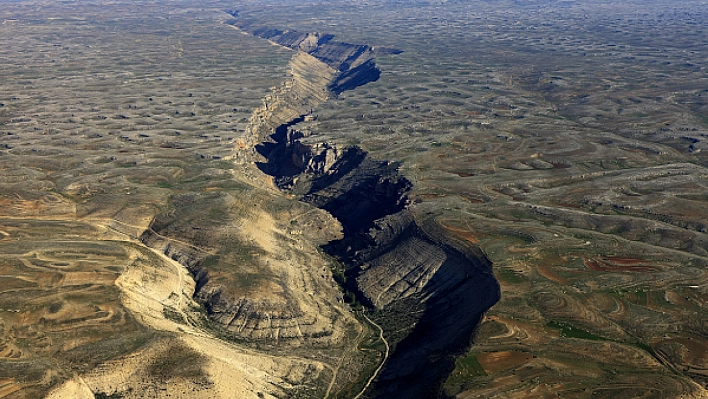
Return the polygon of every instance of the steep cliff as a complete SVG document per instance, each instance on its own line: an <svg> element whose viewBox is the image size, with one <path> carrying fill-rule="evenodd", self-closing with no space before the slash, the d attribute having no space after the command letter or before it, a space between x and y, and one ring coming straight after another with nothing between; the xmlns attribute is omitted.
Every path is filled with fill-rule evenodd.
<svg viewBox="0 0 708 399"><path fill-rule="evenodd" d="M257 145L267 145L266 137L278 128L289 123L310 112L313 108L327 100L331 93L326 89L336 74L336 70L312 56L304 52L296 52L289 63L290 67L289 79L284 82L279 86L273 88L272 93L264 98L263 105L252 113L246 133L238 141L236 151L234 155L237 161L244 162L251 162Z"/></svg>
<svg viewBox="0 0 708 399"><path fill-rule="evenodd" d="M336 346L344 343L346 334L354 329L354 318L342 310L341 294L332 280L326 261L317 253L317 246L341 235L341 225L325 212L260 190L268 186L242 192L237 198L230 194L214 193L174 195L170 200L169 211L158 214L141 238L146 245L159 250L188 268L197 282L195 297L207 310L209 318L235 339L256 342L260 345L294 346L305 345ZM241 24L240 29L294 50L288 78L263 99L262 106L254 110L245 133L237 141L233 159L246 168L255 165L267 174L280 177L283 185L292 184L295 177L303 172L319 175L329 170L342 155L335 147L326 144L307 146L299 142L304 133L288 129L332 95L331 85L342 76L347 82L364 81L350 68L358 68L371 60L373 51L370 47L331 42L332 36L315 33L284 32L279 30ZM262 162L268 159L287 157L287 162ZM263 180L256 179L250 183L258 185Z"/></svg>
<svg viewBox="0 0 708 399"><path fill-rule="evenodd" d="M399 174L395 164L371 160L360 148L350 148L324 173L310 173L310 190L301 199L329 212L342 223L345 236L324 246L326 252L340 260L345 268L349 289L355 290L361 302L373 309L372 318L382 327L393 348L391 355L378 377L366 393L365 397L390 397L405 398L434 397L438 395L442 381L454 368L454 359L469 347L475 329L485 311L500 299L500 291L491 269L491 263L478 247L448 236L434 219L416 215L409 205L406 194L412 186L411 182Z"/></svg>
<svg viewBox="0 0 708 399"><path fill-rule="evenodd" d="M390 49L380 49L365 45L360 45L334 41L333 36L316 32L310 33L304 33L291 30L282 30L263 26L259 23L241 19L234 19L227 22L245 32L299 52L307 53L336 71L334 78L326 85L327 89L333 93L337 94L377 80L380 76L380 71L374 61L375 55L382 52L387 53L397 53L401 51Z"/></svg>
<svg viewBox="0 0 708 399"><path fill-rule="evenodd" d="M283 198L275 198L255 190L241 194L238 198L224 194L190 194L174 196L170 201L170 211L157 215L141 238L142 243L158 250L187 267L196 281L194 298L206 308L210 318L236 339L268 345L276 343L280 346L319 345L340 345L353 320L339 309L338 298L342 296L328 277L321 272L328 267L317 251L316 245L338 236L338 225L326 213ZM267 212L260 206L269 207Z"/></svg>
<svg viewBox="0 0 708 399"><path fill-rule="evenodd" d="M499 300L500 290L491 270L491 263L479 248L446 236L433 218L419 215L410 206L407 195L413 183L400 174L396 163L373 159L360 147L340 148L329 143L306 139L311 133L296 129L309 112L293 113L305 103L313 105L326 99L315 93L339 93L378 79L380 72L374 62L373 47L336 42L326 35L279 30L233 19L231 24L246 32L297 51L293 64L306 60L305 66L316 66L311 72L327 70L328 74L299 72L293 67L293 83L287 91L279 95L274 105L267 105L261 127L251 140L263 140L254 147L262 157L258 163L259 169L272 177L276 187L301 197L301 201L326 211L341 223L344 236L323 246L324 251L339 260L344 267L343 290L354 293L356 300L372 310L372 318L381 326L392 347L392 353L364 396L410 398L438 396L443 379L454 369L454 359L468 347L475 328L486 310ZM296 99L295 106L285 103L284 98ZM303 96L310 100L297 103Z"/></svg>

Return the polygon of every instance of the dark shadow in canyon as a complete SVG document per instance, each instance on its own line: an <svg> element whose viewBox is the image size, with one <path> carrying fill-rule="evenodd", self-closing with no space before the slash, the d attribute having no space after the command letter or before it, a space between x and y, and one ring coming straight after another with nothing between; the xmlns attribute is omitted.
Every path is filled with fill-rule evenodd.
<svg viewBox="0 0 708 399"><path fill-rule="evenodd" d="M442 383L454 368L456 359L469 348L475 329L486 311L500 299L500 288L492 272L491 263L479 247L450 235L439 226L432 215L420 216L411 211L408 196L413 184L399 172L397 163L372 159L363 149L355 146L340 149L328 143L303 142L310 133L297 130L294 126L304 120L302 116L280 126L256 149L267 161L257 163L260 170L273 177L276 187L301 197L301 201L327 211L343 225L344 237L323 246L323 250L342 264L345 278L336 279L345 291L370 310L371 317L380 325L391 345L390 357L364 396L368 398L426 398L442 396ZM338 71L324 89L335 94L378 80L381 74L374 61L376 54L398 54L399 50L336 42L331 35L275 29L239 18L227 22L248 33L296 51L305 52Z"/></svg>
<svg viewBox="0 0 708 399"><path fill-rule="evenodd" d="M382 54L400 54L401 50L390 48L375 48L371 46L346 43L333 40L333 35L316 32L300 32L292 30L283 30L262 25L246 19L233 19L226 22L254 36L262 38L293 50L305 52L338 71L337 75L327 88L331 93L338 94L378 80L382 74L374 60L374 56ZM233 16L238 16L238 12L228 12Z"/></svg>
<svg viewBox="0 0 708 399"><path fill-rule="evenodd" d="M330 146L316 148L300 143L293 122L280 127L271 138L275 142L262 145L262 153L269 161L258 166L265 172L271 175L280 188L301 194L301 200L329 212L342 223L345 237L322 246L325 252L339 260L344 266L345 290L354 292L359 302L373 311L372 318L384 328L384 333L392 342L392 353L379 375L364 396L369 398L415 398L440 396L443 382L454 368L456 357L461 356L470 346L475 329L486 311L500 299L500 288L492 272L491 264L479 247L450 236L431 217L419 223L409 209L408 193L413 184L400 174L396 163L373 160L360 148L353 146L340 151ZM391 279L393 285L404 286L412 284L406 280L409 274L428 274L428 280L411 295L404 295L378 307L376 302L382 293L361 285L375 272ZM314 167L312 162L328 151L336 153L338 158L330 164ZM397 280L401 269L412 264L416 266ZM387 259L398 259L400 263L390 263Z"/></svg>

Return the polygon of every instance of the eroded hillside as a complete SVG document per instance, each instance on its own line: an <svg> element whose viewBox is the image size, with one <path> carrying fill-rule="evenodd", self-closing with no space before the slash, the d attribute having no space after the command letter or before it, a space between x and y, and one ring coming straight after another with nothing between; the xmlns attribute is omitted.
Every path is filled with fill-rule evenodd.
<svg viewBox="0 0 708 399"><path fill-rule="evenodd" d="M469 243L456 246L433 219L425 219L426 228L421 227L409 208L408 194L413 184L400 174L396 163L372 160L366 152L355 146L340 148L321 142L304 144L299 140L310 135L290 127L317 117L310 112L287 121L295 107L283 97L315 107L319 99L309 95L319 82L323 91L341 95L343 75L351 88L374 81L378 76L370 46L334 42L330 36L314 33L306 34L241 24L237 21L231 22L250 33L297 51L292 60L294 78L284 91L276 90L276 102L264 104L268 116L259 122L275 131L259 138L265 142L254 147L267 162L258 162L259 168L273 177L274 184L285 192L300 196L302 201L327 211L342 224L344 236L325 245L324 250L343 264L343 270L334 270L348 303L377 309L373 317L381 326L386 346L382 365L375 372L364 391L358 394L356 385L341 394L371 397L395 396L401 398L437 395L445 376L452 370L455 356L468 347L473 332L485 311L499 299L499 287L491 273L491 264L479 248ZM326 71L325 66L333 67L336 73L322 75L327 81L299 73L298 64L308 53L322 66L310 65L310 71ZM236 159L243 159L254 152L252 148L239 145ZM358 72L374 78L355 77ZM363 65L372 71L361 73Z"/></svg>
<svg viewBox="0 0 708 399"><path fill-rule="evenodd" d="M378 364L376 354L358 350L360 342L376 341L378 332L350 312L332 276L330 263L317 246L342 236L340 224L325 212L283 196L253 162L233 164L234 148L275 119L260 116L274 86L282 85L284 75L292 72L294 90L308 107L329 97L327 90L309 93L307 79L330 81L331 67L313 70L312 56L297 57L288 65L292 51L275 49L220 23L229 17L222 12L156 5L139 9L97 5L76 9L54 5L35 15L22 1L3 9L4 57L13 68L3 70L0 115L2 182L0 237L3 264L1 397L49 397L54 398L137 397L325 397L360 379L363 368ZM301 114L299 102L290 100L294 114Z"/></svg>
<svg viewBox="0 0 708 399"><path fill-rule="evenodd" d="M58 5L31 19L21 4L5 11L16 43L5 48L24 78L3 79L5 92L16 93L2 102L3 152L2 244L8 288L3 293L4 359L1 365L3 397L91 398L96 397L285 397L345 397L398 394L411 397L421 390L436 392L460 351L465 349L481 315L499 296L485 255L472 245L450 245L433 219L420 226L409 208L410 183L390 161L375 160L359 148L300 143L300 133L288 127L317 118L313 111L334 96L377 80L380 74L373 56L400 52L338 42L328 35L273 32L252 37L238 33L227 14L215 11L194 25L192 9L175 11L157 5L142 12L87 7L82 13ZM430 336L431 325L444 326L446 332ZM359 300L377 311L363 315ZM388 321L403 317L410 323L404 327ZM103 41L110 32L120 32L120 39ZM409 394L395 387L405 380ZM152 60L159 60L162 69L155 72ZM263 37L283 47L269 46ZM41 50L24 53L31 46Z"/></svg>
<svg viewBox="0 0 708 399"><path fill-rule="evenodd" d="M303 144L327 143L336 149L355 144L378 159L402 160L401 171L413 184L410 196L416 217L431 217L448 233L480 246L493 262L503 295L482 323L470 353L459 359L445 386L447 394L461 397L526 396L617 397L705 397L706 295L705 213L706 185L704 88L705 84L705 40L696 28L705 21L705 8L697 2L683 5L661 1L618 4L600 2L566 3L562 7L539 2L520 3L450 2L443 6L416 2L408 7L350 7L334 3L298 9L299 23L270 9L267 16L254 8L251 13L275 26L277 22L305 31L328 23L332 33L359 41L365 36L382 38L380 43L406 50L395 57L376 57L383 74L378 81L338 96L317 109L318 119L291 127L301 133Z"/></svg>
<svg viewBox="0 0 708 399"><path fill-rule="evenodd" d="M0 8L0 223L0 338L0 397L156 397L356 397L405 397L445 395L460 397L695 398L707 396L706 192L705 5L699 1L550 2L416 1L405 2L206 2L62 4L12 0ZM482 319L470 345L479 306L495 294L489 263L501 287L501 299Z"/></svg>

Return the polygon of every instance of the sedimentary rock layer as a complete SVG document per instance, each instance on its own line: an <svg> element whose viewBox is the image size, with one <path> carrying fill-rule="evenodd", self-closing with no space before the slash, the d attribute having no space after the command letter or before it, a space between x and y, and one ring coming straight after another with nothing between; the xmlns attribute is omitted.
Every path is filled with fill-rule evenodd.
<svg viewBox="0 0 708 399"><path fill-rule="evenodd" d="M341 260L346 268L346 274L363 303L376 309L374 318L392 338L395 348L381 373L367 393L367 397L420 397L422 391L428 398L438 395L441 382L454 367L454 357L468 347L475 328L485 311L499 300L499 287L491 271L491 263L477 246L457 241L444 234L435 220L415 215L405 196L412 183L399 174L394 164L370 160L362 150L349 150L344 153L362 159L357 162L343 158L329 170L334 172L314 178L309 192L303 200L325 209L338 219L344 227L345 238L325 245L325 251Z"/></svg>
<svg viewBox="0 0 708 399"><path fill-rule="evenodd" d="M282 123L256 147L266 161L259 163L259 168L273 177L276 187L301 196L302 201L327 211L343 225L344 237L324 246L325 251L344 264L346 280L344 290L356 293L357 300L376 310L373 318L384 327L384 335L391 336L394 349L382 371L366 393L368 397L404 397L437 396L442 380L454 368L454 357L469 346L472 334L483 313L499 299L499 288L491 272L491 263L478 248L468 244L457 244L445 235L433 219L425 220L424 227L419 224L406 196L413 184L400 174L396 163L371 159L363 149L354 146L343 148L310 139L304 143L310 132L296 129L305 116L286 120L292 114L289 106L279 103L263 126L272 127L275 121ZM310 55L338 72L330 75L330 82L321 87L329 92L352 88L369 81L363 76L378 76L371 47L333 42L329 36L271 29L245 23L231 22L249 33ZM320 83L325 79L305 78L310 85ZM401 326L398 320L406 320L407 325ZM291 98L296 96L294 90L287 95ZM300 74L295 81L307 75Z"/></svg>
<svg viewBox="0 0 708 399"><path fill-rule="evenodd" d="M300 52L306 53L339 72L333 79L327 83L327 89L336 94L378 80L381 72L374 62L374 57L377 53L386 52L397 52L397 50L385 49L379 49L366 45L358 45L335 41L332 35L317 33L306 33L289 30L282 30L265 26L242 19L235 19L228 22L245 32Z"/></svg>
<svg viewBox="0 0 708 399"><path fill-rule="evenodd" d="M141 237L143 243L160 251L188 268L196 280L195 299L204 305L211 319L236 338L268 344L289 345L330 345L341 344L350 318L338 311L336 303L339 293L328 278L322 277L322 269L327 267L315 248L317 242L325 242L327 236L336 237L337 223L321 211L314 212L306 206L283 199L274 199L276 206L295 206L278 213L267 212L253 206L269 201L258 194L245 194L238 199L229 196L217 195L176 196L171 203L172 211L157 216L149 228ZM297 230L290 222L309 210L308 220L297 221ZM208 212L235 215L217 220L208 217ZM206 209L207 217L194 208Z"/></svg>

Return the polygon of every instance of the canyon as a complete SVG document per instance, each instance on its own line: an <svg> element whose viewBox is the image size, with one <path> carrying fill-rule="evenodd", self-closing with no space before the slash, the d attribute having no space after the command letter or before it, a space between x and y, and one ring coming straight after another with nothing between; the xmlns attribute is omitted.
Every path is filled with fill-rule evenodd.
<svg viewBox="0 0 708 399"><path fill-rule="evenodd" d="M700 1L552 2L419 1L343 2L244 1L104 2L82 4L4 1L0 17L0 213L0 398L388 398L451 397L702 398L708 386L706 207L706 145L705 6Z"/></svg>

